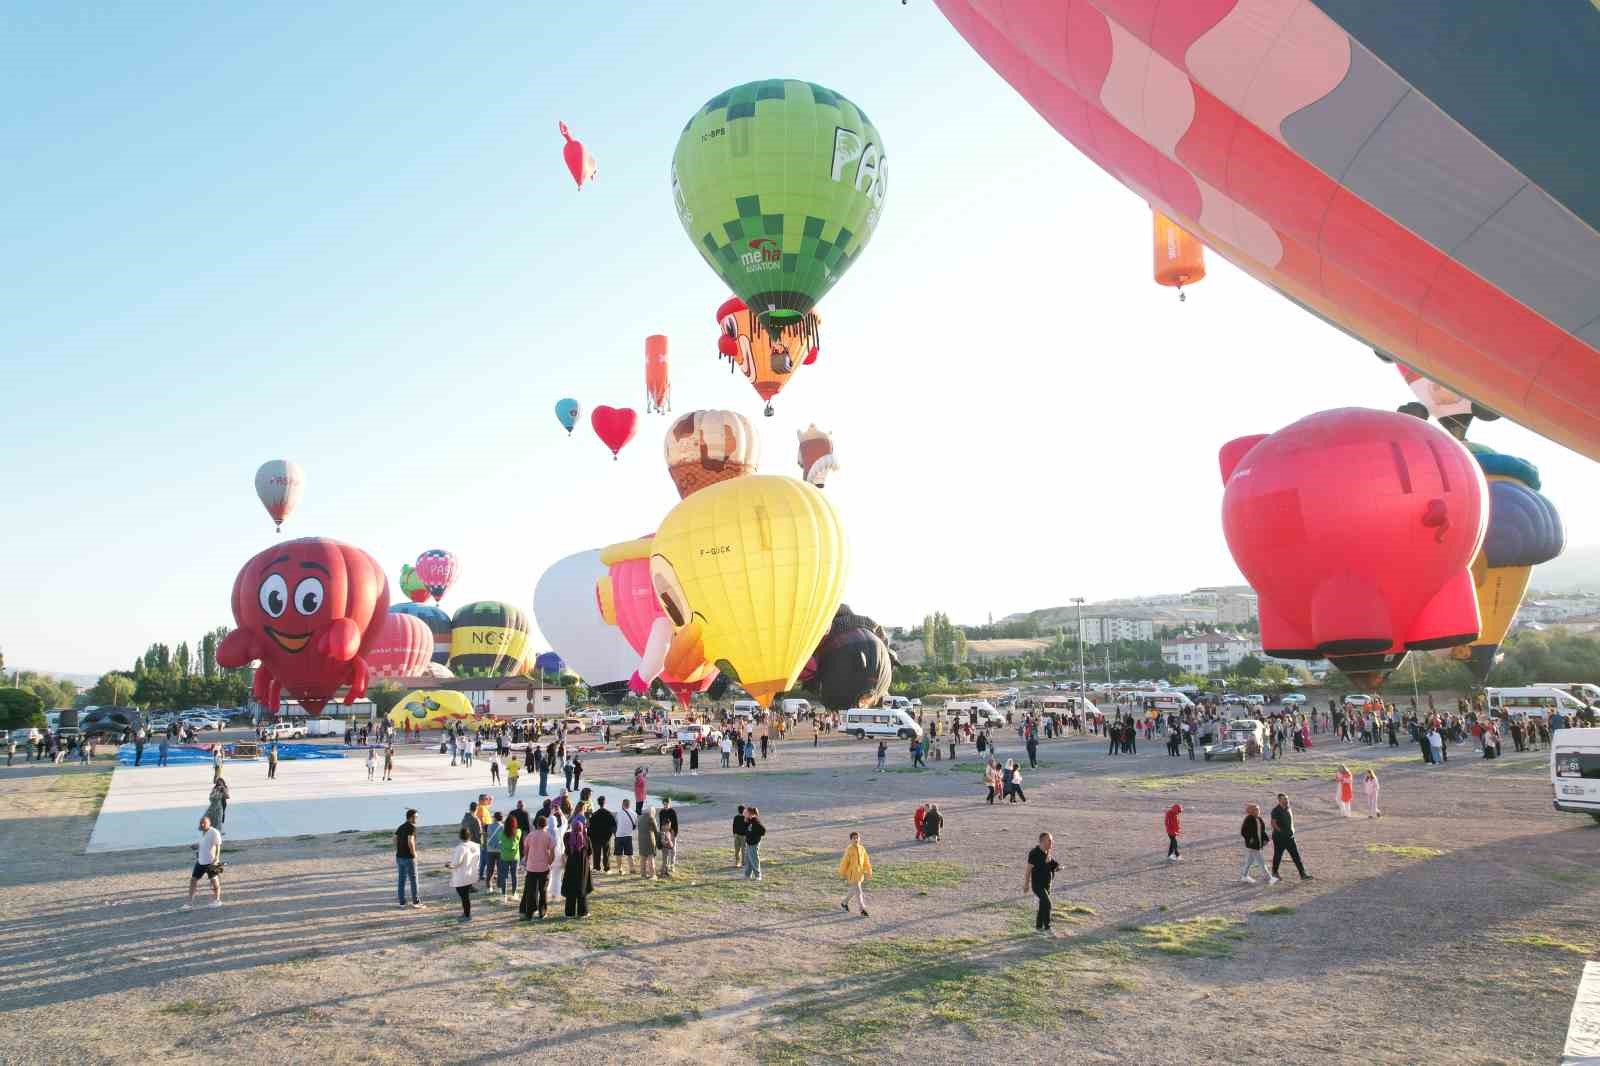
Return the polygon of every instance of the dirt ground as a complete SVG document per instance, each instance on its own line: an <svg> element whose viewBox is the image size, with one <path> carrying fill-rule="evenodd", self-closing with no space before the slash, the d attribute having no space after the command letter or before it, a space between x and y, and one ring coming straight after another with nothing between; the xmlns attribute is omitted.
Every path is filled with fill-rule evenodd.
<svg viewBox="0 0 1600 1066"><path fill-rule="evenodd" d="M486 1063L526 1052L551 1052L573 1062L805 1063L934 1061L1162 1063L1538 1063L1558 1060L1581 964L1596 951L1600 826L1550 810L1546 752L1483 761L1460 749L1445 768L1423 768L1415 749L1339 746L1268 763L1215 765L1168 758L1158 743L1131 757L1108 757L1097 740L1047 742L1026 782L1027 804L986 807L974 752L912 772L898 746L887 774L873 771L871 744L801 738L757 769L672 778L666 759L652 759L652 787L677 792L683 828L679 877L670 883L601 876L588 920L518 924L513 908L478 899L473 923L461 924L442 869L450 834L432 828L421 833L424 910L397 909L389 834L336 834L226 846L225 907L179 913L192 853L181 848L87 856L82 853L111 768L0 767L0 1063ZM1290 794L1312 881L1241 885L1238 827L1246 800L1269 805L1276 790ZM1036 936L1022 884L1022 856L1044 828L1057 838L1056 937ZM860 829L874 861L867 918L842 913L834 868L849 830ZM759 885L733 871L729 823L737 802L758 804L770 829ZM1337 818L1331 772L1338 762L1377 768L1384 818ZM924 799L938 802L948 821L941 843L916 843L910 813ZM1185 805L1184 862L1168 864L1160 813L1176 799ZM588 776L622 784L638 757L598 756Z"/></svg>

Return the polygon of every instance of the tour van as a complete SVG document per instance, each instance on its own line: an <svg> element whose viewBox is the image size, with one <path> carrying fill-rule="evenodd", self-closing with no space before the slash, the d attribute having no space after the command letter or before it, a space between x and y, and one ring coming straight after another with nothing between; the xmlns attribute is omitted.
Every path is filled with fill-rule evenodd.
<svg viewBox="0 0 1600 1066"><path fill-rule="evenodd" d="M845 711L841 725L843 732L857 739L873 737L886 738L917 739L922 736L922 728L911 716L904 711L880 707L869 709L850 709Z"/></svg>
<svg viewBox="0 0 1600 1066"><path fill-rule="evenodd" d="M786 698L781 703L782 713L787 717L796 719L810 714L812 709L808 700L801 698Z"/></svg>
<svg viewBox="0 0 1600 1066"><path fill-rule="evenodd" d="M760 716L762 710L759 703L754 700L745 699L735 701L731 712L732 716L738 718L754 719Z"/></svg>
<svg viewBox="0 0 1600 1066"><path fill-rule="evenodd" d="M1115 702L1125 711L1132 711L1142 708L1154 714L1182 713L1194 709L1195 705L1183 692L1173 689L1166 690L1134 690L1121 693Z"/></svg>
<svg viewBox="0 0 1600 1066"><path fill-rule="evenodd" d="M1568 717L1588 710L1584 703L1562 689L1549 686L1529 686L1525 687L1489 687L1485 689L1489 710L1493 716L1503 718L1518 716L1546 719L1557 710Z"/></svg>
<svg viewBox="0 0 1600 1066"><path fill-rule="evenodd" d="M976 727L1004 727L1007 723L1006 717L985 699L961 700L946 700L943 711L954 716L957 724L965 724L969 722Z"/></svg>
<svg viewBox="0 0 1600 1066"><path fill-rule="evenodd" d="M880 708L890 711L900 711L910 714L912 710L912 701L906 697L901 696L885 695L880 702Z"/></svg>
<svg viewBox="0 0 1600 1066"><path fill-rule="evenodd" d="M1554 808L1559 811L1588 814L1600 822L1600 728L1557 729L1553 734L1551 748L1551 778Z"/></svg>
<svg viewBox="0 0 1600 1066"><path fill-rule="evenodd" d="M1542 682L1536 683L1538 687L1554 688L1568 693L1582 702L1590 706L1600 703L1600 685L1588 683L1547 683Z"/></svg>

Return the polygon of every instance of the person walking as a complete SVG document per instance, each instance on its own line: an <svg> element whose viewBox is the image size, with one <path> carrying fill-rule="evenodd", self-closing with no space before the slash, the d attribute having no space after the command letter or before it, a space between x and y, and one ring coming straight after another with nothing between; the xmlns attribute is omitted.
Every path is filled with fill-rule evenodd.
<svg viewBox="0 0 1600 1066"><path fill-rule="evenodd" d="M609 873L613 842L617 832L618 824L617 818L606 806L606 797L602 796L597 799L597 808L589 820L588 834L591 848L592 869Z"/></svg>
<svg viewBox="0 0 1600 1066"><path fill-rule="evenodd" d="M368 747L365 761L368 783L375 781L376 769L376 753L374 748Z"/></svg>
<svg viewBox="0 0 1600 1066"><path fill-rule="evenodd" d="M593 890L592 873L589 862L589 843L582 821L574 819L563 838L564 861L561 884L561 892L565 900L565 913L568 918L585 918L588 912L587 897Z"/></svg>
<svg viewBox="0 0 1600 1066"><path fill-rule="evenodd" d="M388 782L392 781L393 766L394 760L394 750L391 741L385 748L383 771L383 781Z"/></svg>
<svg viewBox="0 0 1600 1066"><path fill-rule="evenodd" d="M572 759L572 789L581 791L581 779L584 769L581 759L574 755Z"/></svg>
<svg viewBox="0 0 1600 1066"><path fill-rule="evenodd" d="M1251 871L1258 865L1269 884L1276 883L1279 879L1269 871L1263 851L1266 845L1268 832L1266 824L1260 813L1259 805L1252 803L1246 805L1245 817L1240 831L1246 850L1246 857L1241 879L1245 883L1256 883Z"/></svg>
<svg viewBox="0 0 1600 1066"><path fill-rule="evenodd" d="M519 912L522 920L544 919L547 913L549 876L556 857L556 844L548 832L548 817L541 812L533 820L532 831L525 835L523 843L524 888Z"/></svg>
<svg viewBox="0 0 1600 1066"><path fill-rule="evenodd" d="M480 846L473 838L468 828L464 824L459 831L459 841L444 868L451 873L451 884L458 895L462 910L460 921L465 922L471 920L471 894L477 884L480 861Z"/></svg>
<svg viewBox="0 0 1600 1066"><path fill-rule="evenodd" d="M641 765L636 767L633 776L634 809L641 812L644 810L647 787L647 768Z"/></svg>
<svg viewBox="0 0 1600 1066"><path fill-rule="evenodd" d="M491 756L490 764L491 784L496 785L501 782L501 766L498 754Z"/></svg>
<svg viewBox="0 0 1600 1066"><path fill-rule="evenodd" d="M880 739L876 753L876 769L880 772L886 772L886 767L887 745L886 740Z"/></svg>
<svg viewBox="0 0 1600 1066"><path fill-rule="evenodd" d="M1363 786L1369 809L1368 819L1381 818L1381 811L1378 806L1379 792L1379 782L1374 770L1369 768L1363 775Z"/></svg>
<svg viewBox="0 0 1600 1066"><path fill-rule="evenodd" d="M1036 917L1036 932L1047 932L1051 930L1051 915L1052 905L1050 895L1051 880L1061 866L1053 857L1053 838L1049 832L1039 834L1038 843L1027 855L1023 890L1025 895L1031 891L1038 901Z"/></svg>
<svg viewBox="0 0 1600 1066"><path fill-rule="evenodd" d="M142 728L135 733L135 761L134 766L139 767L142 763L142 758L145 746L145 735Z"/></svg>
<svg viewBox="0 0 1600 1066"><path fill-rule="evenodd" d="M732 750L732 742L731 737L725 733L720 742L720 764L721 768L730 768L730 761Z"/></svg>
<svg viewBox="0 0 1600 1066"><path fill-rule="evenodd" d="M486 829L480 852L480 866L479 877L486 892L490 888L497 866L500 847L500 838L504 829L503 812L494 812L492 822Z"/></svg>
<svg viewBox="0 0 1600 1066"><path fill-rule="evenodd" d="M522 764L514 754L509 757L506 767L506 777L508 792L508 796L515 796L517 783L522 770Z"/></svg>
<svg viewBox="0 0 1600 1066"><path fill-rule="evenodd" d="M637 814L630 807L631 800L625 797L616 816L616 830L615 849L618 865L618 874L622 873L622 864L625 857L628 868L627 873L631 875L637 873L635 861L635 836L638 826Z"/></svg>
<svg viewBox="0 0 1600 1066"><path fill-rule="evenodd" d="M1037 760L1038 742L1036 733L1030 730L1025 745L1030 764L1030 768L1037 768Z"/></svg>
<svg viewBox="0 0 1600 1066"><path fill-rule="evenodd" d="M1170 862L1181 861L1178 839L1181 834L1181 814L1183 809L1180 803L1175 803L1166 810L1164 817L1164 827L1169 840L1169 846L1166 858Z"/></svg>
<svg viewBox="0 0 1600 1066"><path fill-rule="evenodd" d="M738 805L736 813L732 821L732 831L734 839L734 860L733 864L735 868L741 867L744 860L744 850L746 833L748 824L745 805Z"/></svg>
<svg viewBox="0 0 1600 1066"><path fill-rule="evenodd" d="M747 807L746 812L744 859L744 875L746 879L762 880L759 852L759 846L767 830L759 818L759 810L754 807Z"/></svg>
<svg viewBox="0 0 1600 1066"><path fill-rule="evenodd" d="M936 803L929 802L922 824L922 835L924 840L939 841L943 823L943 816L939 811Z"/></svg>
<svg viewBox="0 0 1600 1066"><path fill-rule="evenodd" d="M226 810L230 792L224 778L217 776L209 794L209 804L207 812L207 816L212 826L220 832L225 821Z"/></svg>
<svg viewBox="0 0 1600 1066"><path fill-rule="evenodd" d="M212 898L209 908L221 908L221 876L224 868L221 858L222 835L207 816L202 816L198 825L200 840L191 846L197 854L191 874L186 902L179 908L184 911L191 910L200 879L204 877L208 880Z"/></svg>
<svg viewBox="0 0 1600 1066"><path fill-rule="evenodd" d="M496 885L500 894L499 899L502 904L515 900L517 893L517 871L522 852L522 834L520 826L516 819L507 816L498 839L498 860L496 870ZM507 884L509 878L510 896L507 895Z"/></svg>
<svg viewBox="0 0 1600 1066"><path fill-rule="evenodd" d="M569 792L573 791L573 764L575 760L569 755L563 757L562 768L565 779L565 791Z"/></svg>
<svg viewBox="0 0 1600 1066"><path fill-rule="evenodd" d="M656 880L656 857L660 847L660 831L654 814L648 806L642 805L638 809L638 822L637 835L640 863L640 875L643 880Z"/></svg>
<svg viewBox="0 0 1600 1066"><path fill-rule="evenodd" d="M992 759L986 764L985 776L987 787L986 804L993 806L996 798L1001 795L1002 783L1002 775L996 763Z"/></svg>
<svg viewBox="0 0 1600 1066"><path fill-rule="evenodd" d="M1444 742L1438 727L1430 727L1427 736L1427 742L1432 754L1432 763L1441 764L1444 760Z"/></svg>
<svg viewBox="0 0 1600 1066"><path fill-rule="evenodd" d="M416 836L417 809L407 809L403 821L395 831L398 906L406 907L406 888L409 881L411 900L410 907L421 908L416 877L416 861L417 857Z"/></svg>
<svg viewBox="0 0 1600 1066"><path fill-rule="evenodd" d="M167 766L170 740L168 734L163 733L158 745L158 766ZM269 780L275 776L277 758L275 741L269 751Z"/></svg>
<svg viewBox="0 0 1600 1066"><path fill-rule="evenodd" d="M1342 817L1350 817L1353 798L1353 775L1346 765L1341 764L1336 770L1336 802Z"/></svg>
<svg viewBox="0 0 1600 1066"><path fill-rule="evenodd" d="M842 856L838 869L838 875L849 887L840 907L848 914L853 896L861 917L868 917L864 895L864 882L871 877L871 859L861 841L859 832L850 832L849 842Z"/></svg>
<svg viewBox="0 0 1600 1066"><path fill-rule="evenodd" d="M679 831L678 813L671 805L671 798L663 796L657 818L661 841L660 850L660 878L671 879L676 856L676 843Z"/></svg>
<svg viewBox="0 0 1600 1066"><path fill-rule="evenodd" d="M1302 880L1309 880L1314 878L1306 871L1296 845L1292 811L1287 795L1280 792L1277 796L1277 803L1271 813L1272 837L1274 852L1271 873L1274 880L1279 877L1282 856L1286 853L1292 858Z"/></svg>

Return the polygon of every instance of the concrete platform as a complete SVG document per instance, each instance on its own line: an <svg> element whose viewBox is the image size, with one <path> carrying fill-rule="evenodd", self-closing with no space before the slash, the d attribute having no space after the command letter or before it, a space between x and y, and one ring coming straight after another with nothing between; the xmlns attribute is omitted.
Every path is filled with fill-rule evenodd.
<svg viewBox="0 0 1600 1066"><path fill-rule="evenodd" d="M224 830L225 839L238 840L394 829L410 806L417 809L419 826L451 825L459 822L469 802L485 791L494 797L496 810L510 810L520 798L531 811L540 805L537 774L522 775L516 797L509 799L504 783L491 787L488 759L477 759L471 767L451 766L447 754L398 746L392 781L382 782L381 753L375 781L368 782L363 754L352 752L344 759L280 762L276 779L268 781L266 760L230 762L223 769L231 794ZM209 765L155 767L147 763L139 768L118 766L92 832L86 853L111 852L190 844L197 839L197 821L207 811L212 769ZM595 787L614 810L631 792L612 787ZM551 795L558 793L563 782L559 773L551 780Z"/></svg>

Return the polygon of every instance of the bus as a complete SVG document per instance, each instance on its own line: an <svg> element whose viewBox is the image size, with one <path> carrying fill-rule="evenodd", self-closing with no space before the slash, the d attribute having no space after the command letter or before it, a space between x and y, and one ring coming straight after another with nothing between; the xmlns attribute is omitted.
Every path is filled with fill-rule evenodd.
<svg viewBox="0 0 1600 1066"><path fill-rule="evenodd" d="M1600 728L1557 729L1552 735L1551 754L1551 778L1554 807L1557 811L1588 814L1600 822Z"/></svg>

